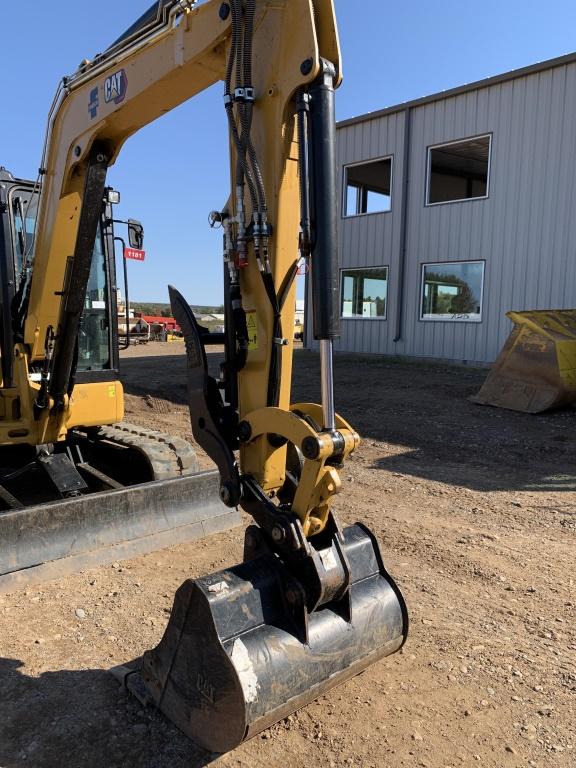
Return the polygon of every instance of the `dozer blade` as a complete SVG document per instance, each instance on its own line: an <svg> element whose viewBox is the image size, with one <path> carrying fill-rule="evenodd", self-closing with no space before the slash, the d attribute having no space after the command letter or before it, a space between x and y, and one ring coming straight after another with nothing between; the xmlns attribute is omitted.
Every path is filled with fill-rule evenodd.
<svg viewBox="0 0 576 768"><path fill-rule="evenodd" d="M239 513L224 506L219 500L219 475L214 470L66 499L54 502L0 512L0 592L53 578L86 568L158 549L227 529L240 523Z"/></svg>
<svg viewBox="0 0 576 768"><path fill-rule="evenodd" d="M346 600L326 605L308 614L299 601L299 582L289 575L277 557L266 555L200 579L186 581L177 592L169 624L158 647L144 655L140 672L126 677L127 687L142 698L142 685L160 710L199 745L214 752L226 752L378 660L398 650L406 639L408 620L403 597L384 567L376 540L364 526L357 524L345 529L342 548L350 566L351 580Z"/></svg>
<svg viewBox="0 0 576 768"><path fill-rule="evenodd" d="M470 398L472 402L534 414L576 402L576 310L541 310L521 312L508 312L507 316L515 323L514 327L491 371L479 392Z"/></svg>

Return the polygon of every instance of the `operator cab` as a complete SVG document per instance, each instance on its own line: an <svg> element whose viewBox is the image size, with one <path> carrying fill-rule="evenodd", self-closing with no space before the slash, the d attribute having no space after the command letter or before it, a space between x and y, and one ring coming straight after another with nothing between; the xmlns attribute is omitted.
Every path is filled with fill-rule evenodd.
<svg viewBox="0 0 576 768"><path fill-rule="evenodd" d="M31 182L18 179L0 166L0 237L1 313L2 330L0 340L4 386L9 386L12 377L9 368L14 344L22 339L26 304L32 275L34 238L40 188ZM117 302L112 205L109 194L104 201L93 252L91 269L85 299L84 310L78 335L76 383L85 383L90 381L116 379L118 372ZM40 375L31 366L32 379Z"/></svg>

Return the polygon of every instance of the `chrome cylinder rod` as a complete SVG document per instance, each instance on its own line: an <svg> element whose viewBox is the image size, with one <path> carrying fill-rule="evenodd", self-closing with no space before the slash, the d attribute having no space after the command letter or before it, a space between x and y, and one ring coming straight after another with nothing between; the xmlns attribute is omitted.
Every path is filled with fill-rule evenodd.
<svg viewBox="0 0 576 768"><path fill-rule="evenodd" d="M323 414L323 426L326 431L335 431L334 383L333 372L333 344L332 340L320 340L321 383L321 394Z"/></svg>

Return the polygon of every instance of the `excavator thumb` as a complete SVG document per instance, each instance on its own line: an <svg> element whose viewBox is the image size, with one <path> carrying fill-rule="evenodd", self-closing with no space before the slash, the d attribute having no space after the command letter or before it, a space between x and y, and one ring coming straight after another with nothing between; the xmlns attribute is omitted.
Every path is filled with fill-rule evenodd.
<svg viewBox="0 0 576 768"><path fill-rule="evenodd" d="M194 742L213 752L228 751L359 672L377 660L398 650L406 638L408 622L405 604L400 591L385 570L377 542L366 528L358 523L343 531L340 551L349 568L349 586L343 598L332 600L311 612L305 605L306 586L290 573L290 569L260 541L262 554L237 566L182 584L176 595L170 620L159 646L145 654L140 672L127 676L127 687L140 697L151 701ZM328 572L336 563L335 551L331 547L319 552ZM253 553L254 541L262 535L255 526L247 530L248 550Z"/></svg>
<svg viewBox="0 0 576 768"><path fill-rule="evenodd" d="M515 323L514 327L500 354L480 391L470 398L472 402L534 414L576 402L576 310L541 310L537 311L508 312L507 316Z"/></svg>

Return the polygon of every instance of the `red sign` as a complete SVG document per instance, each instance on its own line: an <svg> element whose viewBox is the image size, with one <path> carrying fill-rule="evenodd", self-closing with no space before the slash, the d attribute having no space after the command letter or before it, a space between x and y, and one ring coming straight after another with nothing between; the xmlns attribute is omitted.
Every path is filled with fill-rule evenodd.
<svg viewBox="0 0 576 768"><path fill-rule="evenodd" d="M140 261L145 261L145 251L143 250L127 247L124 250L124 259L130 259Z"/></svg>

